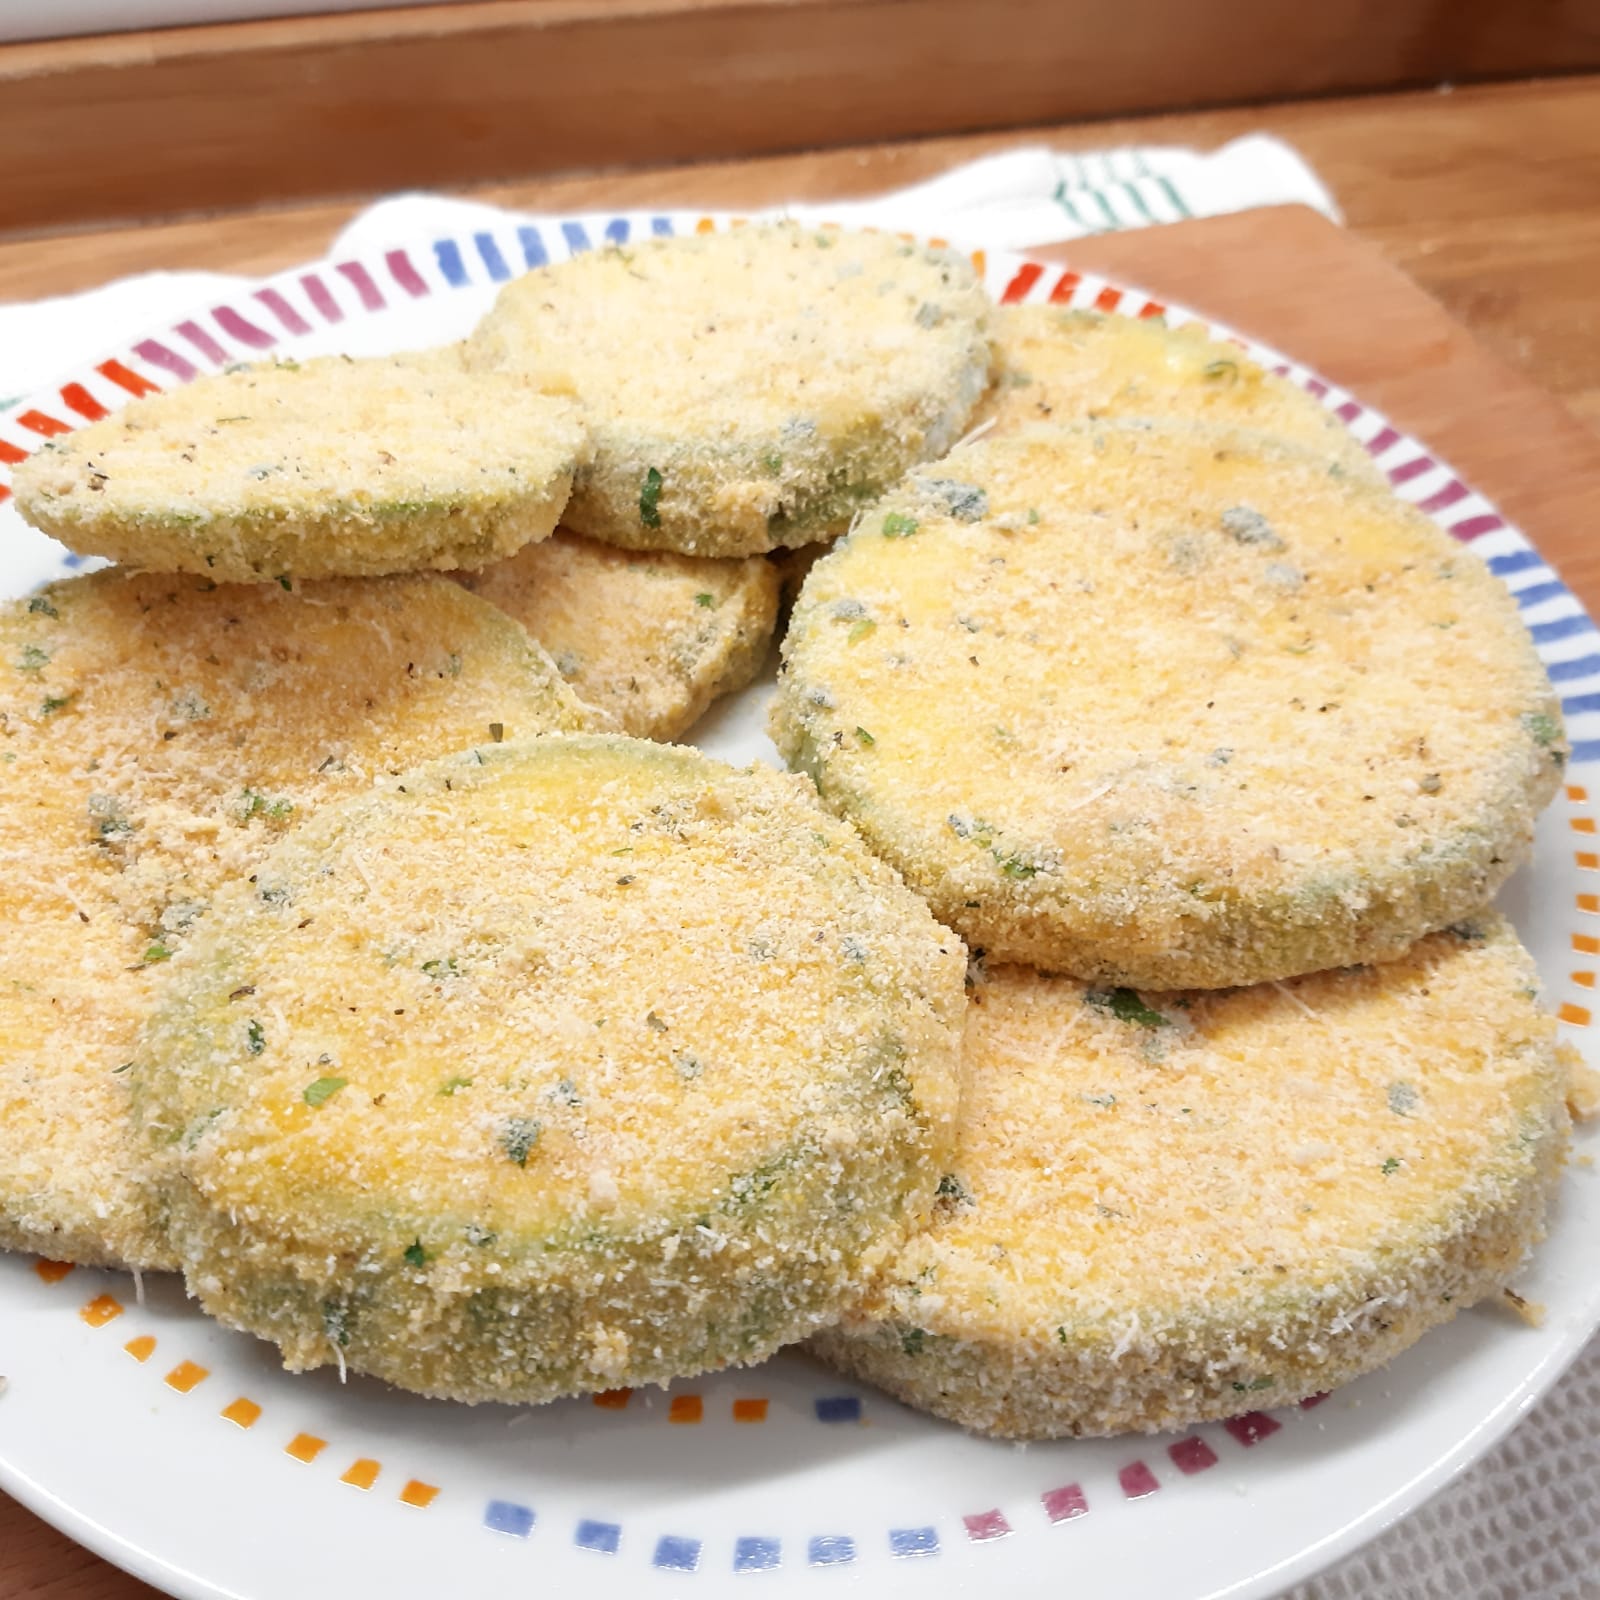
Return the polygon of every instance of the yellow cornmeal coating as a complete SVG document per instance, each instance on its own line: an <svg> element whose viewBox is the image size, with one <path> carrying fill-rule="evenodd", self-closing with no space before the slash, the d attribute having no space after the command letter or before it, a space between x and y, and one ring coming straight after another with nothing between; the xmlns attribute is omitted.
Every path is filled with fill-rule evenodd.
<svg viewBox="0 0 1600 1600"><path fill-rule="evenodd" d="M44 446L14 474L17 505L24 518L75 550L151 570L189 572L224 581L371 575L484 566L550 534L558 521L587 442L574 408L503 375L466 375L444 360L334 358L241 368L134 402L110 417Z"/></svg>
<svg viewBox="0 0 1600 1600"><path fill-rule="evenodd" d="M536 1401L751 1362L826 1323L927 1216L952 1140L965 959L961 944L795 780L759 767L740 772L684 748L590 735L483 749L438 762L321 815L263 862L256 886L238 885L173 968L132 1075L190 1290L213 1316L276 1342L292 1371L337 1362L419 1392L465 1400Z"/></svg>
<svg viewBox="0 0 1600 1600"><path fill-rule="evenodd" d="M764 557L714 560L662 552L625 552L559 529L552 538L460 581L522 623L547 650L575 693L619 732L668 742L692 726L714 700L746 685L761 668L776 621L780 578Z"/></svg>
<svg viewBox="0 0 1600 1600"><path fill-rule="evenodd" d="M1398 500L1329 475L1325 461L1268 438L1182 423L1033 428L979 442L912 476L809 574L787 634L773 729L777 746L966 939L992 956L1101 981L1163 988L1224 986L1387 957L1479 906L1530 849L1534 817L1556 787L1565 749L1556 699L1509 596L1478 559Z"/></svg>
<svg viewBox="0 0 1600 1600"><path fill-rule="evenodd" d="M520 626L442 577L332 581L287 594L277 586L219 587L185 575L130 574L114 569L63 581L0 607L0 920L9 932L0 945L0 1244L89 1264L174 1265L136 1186L136 1154L128 1134L125 1066L158 977L221 881L249 873L271 843L325 799L361 791L385 773L487 739L494 724L508 737L588 726L588 716Z"/></svg>
<svg viewBox="0 0 1600 1600"><path fill-rule="evenodd" d="M1002 365L1000 379L978 416L1000 430L1046 422L1058 424L1131 416L1178 417L1275 434L1332 459L1354 477L1376 485L1386 481L1367 452L1330 410L1289 380L1270 373L1237 346L1213 339L1195 323L1170 329L1163 321L1038 305L1003 307L995 315L994 334Z"/></svg>
<svg viewBox="0 0 1600 1600"><path fill-rule="evenodd" d="M1535 967L1505 922L1486 912L1470 927L1429 937L1397 962L1222 993L1087 992L1075 981L1002 966L974 988L964 1045L962 1131L937 1222L909 1245L864 1311L811 1345L828 1360L911 1403L985 1433L1024 1438L1175 1428L1320 1394L1384 1363L1458 1310L1500 1290L1542 1233L1546 1201L1567 1144L1566 1075L1557 1056L1554 1021L1537 1007Z"/></svg>
<svg viewBox="0 0 1600 1600"><path fill-rule="evenodd" d="M747 555L828 538L915 463L942 455L960 438L990 378L989 303L966 257L883 236L773 224L586 252L510 283L468 344L469 363L516 371L541 388L575 397L584 408L594 447L593 462L580 468L564 520L575 531L613 544L707 556Z"/></svg>

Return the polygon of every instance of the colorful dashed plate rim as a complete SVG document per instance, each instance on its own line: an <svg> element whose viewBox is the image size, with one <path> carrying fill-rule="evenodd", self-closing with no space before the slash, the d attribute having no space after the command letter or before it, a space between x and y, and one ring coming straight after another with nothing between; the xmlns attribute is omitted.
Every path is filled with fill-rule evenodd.
<svg viewBox="0 0 1600 1600"><path fill-rule="evenodd" d="M522 1586L714 1595L829 1585L882 1594L946 1595L986 1582L1019 1594L1076 1593L1156 1600L1268 1595L1369 1539L1482 1453L1547 1389L1600 1321L1600 1199L1585 1172L1568 1176L1550 1240L1521 1287L1550 1308L1542 1330L1513 1326L1491 1309L1465 1314L1375 1377L1283 1411L1256 1410L1176 1436L1013 1446L972 1439L790 1353L756 1369L530 1410L455 1407L395 1394L369 1381L283 1375L260 1344L207 1323L169 1280L150 1283L13 1256L0 1261L0 1485L99 1553L181 1596L311 1600L382 1591L393 1600ZM42 443L145 395L243 359L409 348L460 337L512 275L604 243L741 225L738 218L674 212L521 220L296 269L134 340L0 415L0 503L9 496L9 470ZM1511 588L1562 698L1574 749L1569 784L1541 823L1535 859L1501 898L1534 951L1566 1031L1592 1063L1591 1007L1600 961L1600 842L1589 794L1600 759L1600 645L1593 622L1531 545L1451 469L1357 400L1272 351L1240 338L1248 351L1305 388L1345 420L1403 496L1481 554ZM981 249L972 255L995 297L1195 322L1191 313L1092 275ZM0 505L0 591L18 593L79 564ZM768 685L758 685L714 712L696 742L731 759L774 758L760 730Z"/></svg>

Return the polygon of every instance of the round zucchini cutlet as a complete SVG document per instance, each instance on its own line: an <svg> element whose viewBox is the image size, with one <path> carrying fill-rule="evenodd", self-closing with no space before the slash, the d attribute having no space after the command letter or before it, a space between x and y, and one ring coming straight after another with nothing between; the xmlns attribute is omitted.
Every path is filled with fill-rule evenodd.
<svg viewBox="0 0 1600 1600"><path fill-rule="evenodd" d="M966 257L881 236L773 224L588 252L510 283L468 344L469 363L514 371L542 389L574 395L585 411L594 447L593 461L580 469L564 520L575 531L613 544L707 556L746 555L828 539L913 464L940 456L958 440L990 379L989 303Z"/></svg>
<svg viewBox="0 0 1600 1600"><path fill-rule="evenodd" d="M1325 461L1270 438L1182 423L1035 428L977 443L914 475L808 576L787 635L773 732L780 749L956 929L991 956L1100 981L1162 988L1227 986L1388 957L1482 905L1530 848L1534 817L1556 786L1565 748L1555 697L1509 596L1478 559L1397 499L1329 475Z"/></svg>
<svg viewBox="0 0 1600 1600"><path fill-rule="evenodd" d="M249 873L271 844L326 799L363 790L384 773L491 738L586 727L589 717L518 624L441 577L333 581L288 593L275 586L219 587L191 577L105 571L60 582L0 607L0 914L8 935L0 945L0 1244L81 1262L151 1267L175 1265L137 1183L138 1151L128 1128L126 1068L157 980L222 881Z"/></svg>
<svg viewBox="0 0 1600 1600"><path fill-rule="evenodd" d="M1357 480L1387 485L1365 448L1330 410L1289 380L1269 373L1236 345L1215 340L1194 324L1169 329L1163 321L1038 305L1000 308L993 329L1002 365L999 382L979 415L1000 430L1040 423L1066 424L1120 417L1180 417L1279 435L1325 457Z"/></svg>
<svg viewBox="0 0 1600 1600"><path fill-rule="evenodd" d="M574 691L614 728L631 735L669 742L692 726L715 699L745 686L762 666L776 621L780 575L763 556L720 560L651 552L626 552L559 530L554 537L460 581L520 621L548 651Z"/></svg>
<svg viewBox="0 0 1600 1600"><path fill-rule="evenodd" d="M1019 1439L1175 1428L1318 1394L1383 1364L1458 1310L1502 1289L1542 1233L1546 1201L1567 1146L1566 1080L1551 1019L1537 1007L1535 968L1506 923L1489 914L1429 938L1395 962L1221 993L1095 990L1019 968L996 968L973 988L964 1048L962 1129L935 1225L909 1244L874 1296L845 1326L812 1342L818 1354L910 1403L983 1432Z"/></svg>
<svg viewBox="0 0 1600 1600"><path fill-rule="evenodd" d="M131 1076L190 1290L213 1316L276 1342L292 1371L338 1362L421 1393L467 1400L537 1401L752 1362L827 1323L928 1215L953 1136L964 964L961 943L794 780L759 767L739 772L685 748L590 735L487 748L433 764L317 817L265 860L254 885L238 886L177 961Z"/></svg>
<svg viewBox="0 0 1600 1600"><path fill-rule="evenodd" d="M587 442L574 408L503 375L466 375L441 361L324 359L237 369L132 403L114 415L43 447L14 474L17 505L24 518L74 550L151 570L189 572L224 581L360 576L484 566L550 534L560 515Z"/></svg>

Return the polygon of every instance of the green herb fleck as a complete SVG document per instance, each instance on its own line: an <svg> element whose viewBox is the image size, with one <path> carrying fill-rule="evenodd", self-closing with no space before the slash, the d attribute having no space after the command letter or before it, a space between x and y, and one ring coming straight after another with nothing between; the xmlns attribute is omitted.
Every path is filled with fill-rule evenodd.
<svg viewBox="0 0 1600 1600"><path fill-rule="evenodd" d="M653 466L647 471L640 496L639 504L641 523L649 528L660 528L661 522L658 504L663 484L662 474Z"/></svg>
<svg viewBox="0 0 1600 1600"><path fill-rule="evenodd" d="M778 452L771 452L763 457L762 465L768 473L775 475L782 471L783 457Z"/></svg>
<svg viewBox="0 0 1600 1600"><path fill-rule="evenodd" d="M51 660L50 653L32 643L23 646L18 663L18 669L25 672L38 672Z"/></svg>
<svg viewBox="0 0 1600 1600"><path fill-rule="evenodd" d="M28 605L29 614L41 614L56 619L60 614L47 596L37 595L30 598Z"/></svg>
<svg viewBox="0 0 1600 1600"><path fill-rule="evenodd" d="M454 957L432 959L421 964L421 971L437 981L441 981L447 977L458 975L458 966Z"/></svg>
<svg viewBox="0 0 1600 1600"><path fill-rule="evenodd" d="M241 791L239 805L241 820L248 821L258 816L274 821L285 821L292 815L295 809L293 802L285 798L271 798L252 788L247 787Z"/></svg>
<svg viewBox="0 0 1600 1600"><path fill-rule="evenodd" d="M149 945L144 952L143 959L145 963L150 964L166 961L171 958L172 951L162 943L156 942Z"/></svg>
<svg viewBox="0 0 1600 1600"><path fill-rule="evenodd" d="M246 1032L246 1046L248 1053L252 1056L258 1056L263 1053L265 1046L265 1035L263 1026L258 1020L252 1019L247 1023Z"/></svg>
<svg viewBox="0 0 1600 1600"><path fill-rule="evenodd" d="M1275 551L1285 548L1283 540L1276 534L1268 520L1259 512L1247 505L1241 504L1224 509L1220 519L1223 530L1239 544Z"/></svg>
<svg viewBox="0 0 1600 1600"><path fill-rule="evenodd" d="M1557 719L1546 713L1529 713L1523 715L1520 720L1528 733L1540 746L1548 747L1558 742L1562 735L1562 729Z"/></svg>
<svg viewBox="0 0 1600 1600"><path fill-rule="evenodd" d="M1030 507L1027 513L1027 522L1031 525L1036 525L1040 522L1041 518L1039 510L1034 507Z"/></svg>
<svg viewBox="0 0 1600 1600"><path fill-rule="evenodd" d="M1037 875L1040 869L1037 864L1031 863L1014 853L1006 853L995 847L991 852L1002 874L1013 879L1028 880Z"/></svg>
<svg viewBox="0 0 1600 1600"><path fill-rule="evenodd" d="M347 1086L348 1079L337 1076L320 1077L304 1089L302 1096L304 1102L314 1108L320 1107Z"/></svg>
<svg viewBox="0 0 1600 1600"><path fill-rule="evenodd" d="M477 1247L486 1247L493 1244L497 1238L496 1232L485 1228L477 1224L468 1224L464 1230L468 1242Z"/></svg>
<svg viewBox="0 0 1600 1600"><path fill-rule="evenodd" d="M976 522L988 515L989 505L987 494L980 486L957 480L936 478L924 480L924 486L943 501L951 516L962 522Z"/></svg>
<svg viewBox="0 0 1600 1600"><path fill-rule="evenodd" d="M1393 1175L1399 1168L1401 1164L1399 1158L1390 1157L1383 1162L1380 1171L1386 1176Z"/></svg>
<svg viewBox="0 0 1600 1600"><path fill-rule="evenodd" d="M901 1337L901 1346L904 1353L909 1356L917 1356L923 1353L926 1344L927 1336L925 1330L918 1328L910 1328L903 1331Z"/></svg>
<svg viewBox="0 0 1600 1600"><path fill-rule="evenodd" d="M875 737L863 727L857 726L854 731L857 738L863 746L872 747L876 742Z"/></svg>
<svg viewBox="0 0 1600 1600"><path fill-rule="evenodd" d="M897 512L891 512L885 516L882 527L883 537L893 539L910 537L918 531L919 523L916 518Z"/></svg>
<svg viewBox="0 0 1600 1600"><path fill-rule="evenodd" d="M41 704L40 712L41 716L48 717L70 705L75 697L72 692L62 696L47 696Z"/></svg>
<svg viewBox="0 0 1600 1600"><path fill-rule="evenodd" d="M1203 370L1203 377L1213 381L1237 382L1239 369L1237 362L1227 359L1218 359L1207 364Z"/></svg>
<svg viewBox="0 0 1600 1600"><path fill-rule="evenodd" d="M87 810L91 825L102 841L130 834L133 830L133 825L124 812L120 803L113 797L101 794L90 794L87 803Z"/></svg>
<svg viewBox="0 0 1600 1600"><path fill-rule="evenodd" d="M135 1063L133 1061L129 1061L112 1070L114 1075L121 1075L126 1073L134 1067Z"/></svg>
<svg viewBox="0 0 1600 1600"><path fill-rule="evenodd" d="M668 1023L652 1010L647 1013L646 1022L651 1029L658 1032L668 1031Z"/></svg>
<svg viewBox="0 0 1600 1600"><path fill-rule="evenodd" d="M1261 1392L1274 1386L1276 1380L1272 1377L1268 1376L1253 1381L1248 1384L1237 1382L1232 1382L1232 1390L1242 1393L1253 1392Z"/></svg>
<svg viewBox="0 0 1600 1600"><path fill-rule="evenodd" d="M1411 1084L1402 1080L1389 1084L1387 1091L1387 1103L1390 1110L1397 1115L1408 1116L1417 1108L1420 1099L1417 1089Z"/></svg>
<svg viewBox="0 0 1600 1600"><path fill-rule="evenodd" d="M853 623L847 634L847 643L852 645L861 641L876 631L876 622L868 618L863 618Z"/></svg>
<svg viewBox="0 0 1600 1600"><path fill-rule="evenodd" d="M695 597L696 606L703 608L715 608L716 602L713 594L706 592L700 592Z"/></svg>
<svg viewBox="0 0 1600 1600"><path fill-rule="evenodd" d="M539 1120L523 1117L512 1117L502 1125L499 1140L502 1148L509 1159L520 1168L525 1168L529 1154L537 1144L542 1133L542 1124Z"/></svg>
<svg viewBox="0 0 1600 1600"><path fill-rule="evenodd" d="M428 1255L418 1238L404 1252L404 1258L407 1264L414 1268L423 1268L429 1259Z"/></svg>
<svg viewBox="0 0 1600 1600"><path fill-rule="evenodd" d="M292 581L289 575L285 574L280 574L277 578L277 582L282 589L287 592L292 592Z"/></svg>
<svg viewBox="0 0 1600 1600"><path fill-rule="evenodd" d="M460 1090L471 1086L473 1081L470 1077L452 1076L438 1089L438 1095L442 1097L452 1097Z"/></svg>
<svg viewBox="0 0 1600 1600"><path fill-rule="evenodd" d="M180 716L189 721L203 720L211 717L211 710L208 704L192 691L179 697L171 702L170 708L174 716Z"/></svg>
<svg viewBox="0 0 1600 1600"><path fill-rule="evenodd" d="M971 1204L971 1195L957 1175L947 1173L941 1177L936 1190L937 1199L953 1201L958 1204Z"/></svg>
<svg viewBox="0 0 1600 1600"><path fill-rule="evenodd" d="M1110 1011L1119 1020L1150 1028L1168 1025L1170 1020L1160 1012L1145 1005L1136 991L1126 987L1119 987L1108 991L1090 991L1085 994L1086 1002Z"/></svg>
<svg viewBox="0 0 1600 1600"><path fill-rule="evenodd" d="M329 1340L341 1347L348 1346L350 1337L348 1325L349 1310L341 1303L329 1301L323 1304L322 1310L324 1331Z"/></svg>

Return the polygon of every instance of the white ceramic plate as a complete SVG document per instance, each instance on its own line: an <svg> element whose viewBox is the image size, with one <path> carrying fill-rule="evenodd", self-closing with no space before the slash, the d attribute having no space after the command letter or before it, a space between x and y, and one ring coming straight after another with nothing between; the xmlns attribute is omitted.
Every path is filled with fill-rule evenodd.
<svg viewBox="0 0 1600 1600"><path fill-rule="evenodd" d="M1537 1331L1490 1307L1464 1314L1387 1369L1318 1403L1170 1436L1019 1446L972 1439L798 1356L651 1391L523 1409L424 1402L368 1380L282 1374L268 1347L205 1321L170 1280L147 1282L143 1304L125 1276L0 1258L0 1484L83 1543L178 1596L262 1600L422 1600L505 1591L613 1595L863 1593L936 1597L978 1592L1181 1600L1269 1595L1369 1539L1482 1453L1537 1400L1600 1320L1600 1187L1578 1168L1566 1178L1549 1241L1518 1287L1549 1310ZM722 225L722 219L636 214L505 226L297 271L137 341L0 417L0 473L40 442L145 391L265 353L376 352L438 343L466 332L511 273L603 241ZM1513 588L1564 699L1575 750L1569 785L1542 822L1534 861L1503 895L1575 1043L1595 1061L1589 1011L1600 955L1600 862L1588 786L1600 782L1600 634L1552 572L1488 504L1380 417L1269 351L1249 347L1337 408L1408 497L1489 560ZM990 252L978 260L994 295L1152 315L1146 297L1090 277ZM74 563L0 505L0 593L18 594ZM760 730L770 680L720 707L699 730L705 749L738 760L775 757Z"/></svg>

